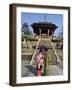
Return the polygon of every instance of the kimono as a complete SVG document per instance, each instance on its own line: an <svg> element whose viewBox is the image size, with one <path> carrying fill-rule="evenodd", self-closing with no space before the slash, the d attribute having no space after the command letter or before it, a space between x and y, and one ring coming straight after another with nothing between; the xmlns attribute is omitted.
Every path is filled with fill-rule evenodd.
<svg viewBox="0 0 72 90"><path fill-rule="evenodd" d="M41 76L43 71L44 61L44 55L42 54L38 54L36 58L37 68L37 76Z"/></svg>

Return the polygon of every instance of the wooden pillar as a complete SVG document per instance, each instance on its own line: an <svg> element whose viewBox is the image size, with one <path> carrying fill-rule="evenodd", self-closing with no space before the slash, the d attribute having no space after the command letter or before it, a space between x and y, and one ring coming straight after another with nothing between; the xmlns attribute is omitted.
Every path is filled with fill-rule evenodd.
<svg viewBox="0 0 72 90"><path fill-rule="evenodd" d="M52 37L54 33L53 32L52 30L52 35L51 35Z"/></svg>
<svg viewBox="0 0 72 90"><path fill-rule="evenodd" d="M49 28L47 33L48 37L49 39Z"/></svg>
<svg viewBox="0 0 72 90"><path fill-rule="evenodd" d="M53 33L52 29L51 32L50 39L52 39Z"/></svg>
<svg viewBox="0 0 72 90"><path fill-rule="evenodd" d="M41 39L41 28L39 28L39 35Z"/></svg>

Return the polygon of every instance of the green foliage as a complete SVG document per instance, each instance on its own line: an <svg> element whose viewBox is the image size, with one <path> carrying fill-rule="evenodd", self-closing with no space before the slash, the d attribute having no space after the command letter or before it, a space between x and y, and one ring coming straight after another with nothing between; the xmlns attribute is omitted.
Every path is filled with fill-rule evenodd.
<svg viewBox="0 0 72 90"><path fill-rule="evenodd" d="M29 41L38 41L38 39L32 38L28 38Z"/></svg>
<svg viewBox="0 0 72 90"><path fill-rule="evenodd" d="M24 36L25 35L32 35L32 33L29 28L29 25L26 23L25 22L22 26L21 30Z"/></svg>
<svg viewBox="0 0 72 90"><path fill-rule="evenodd" d="M22 59L29 60L31 60L32 56L33 55L22 55Z"/></svg>
<svg viewBox="0 0 72 90"><path fill-rule="evenodd" d="M50 41L55 42L61 42L61 39L54 39L56 40L53 39Z"/></svg>

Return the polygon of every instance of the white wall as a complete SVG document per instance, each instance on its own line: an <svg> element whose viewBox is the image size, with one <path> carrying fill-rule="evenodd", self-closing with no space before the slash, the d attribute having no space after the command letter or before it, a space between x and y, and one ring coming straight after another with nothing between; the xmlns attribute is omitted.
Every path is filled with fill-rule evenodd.
<svg viewBox="0 0 72 90"><path fill-rule="evenodd" d="M44 90L59 90L57 89L62 90L71 90L72 88L72 82L70 84L61 84L55 85L57 84L53 85L50 85L36 86L20 87L12 87L8 85L9 79L9 4L12 3L23 3L38 4L52 5L63 6L71 6L72 0L0 0L0 90L40 90L38 89L42 90L46 89ZM72 76L72 72L71 70L71 74ZM71 82L72 80L72 79L71 77ZM72 14L71 15L72 17ZM72 31L71 32L72 34ZM72 51L72 48L71 49ZM71 63L72 65L72 62ZM71 67L72 69L72 66Z"/></svg>

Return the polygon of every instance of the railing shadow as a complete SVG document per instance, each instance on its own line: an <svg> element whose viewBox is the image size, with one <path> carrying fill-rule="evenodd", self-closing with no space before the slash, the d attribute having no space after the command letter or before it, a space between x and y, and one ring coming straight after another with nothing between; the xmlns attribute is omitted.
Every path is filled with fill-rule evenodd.
<svg viewBox="0 0 72 90"><path fill-rule="evenodd" d="M37 71L36 68L31 65L26 65L25 67L32 73L36 76L37 75Z"/></svg>

